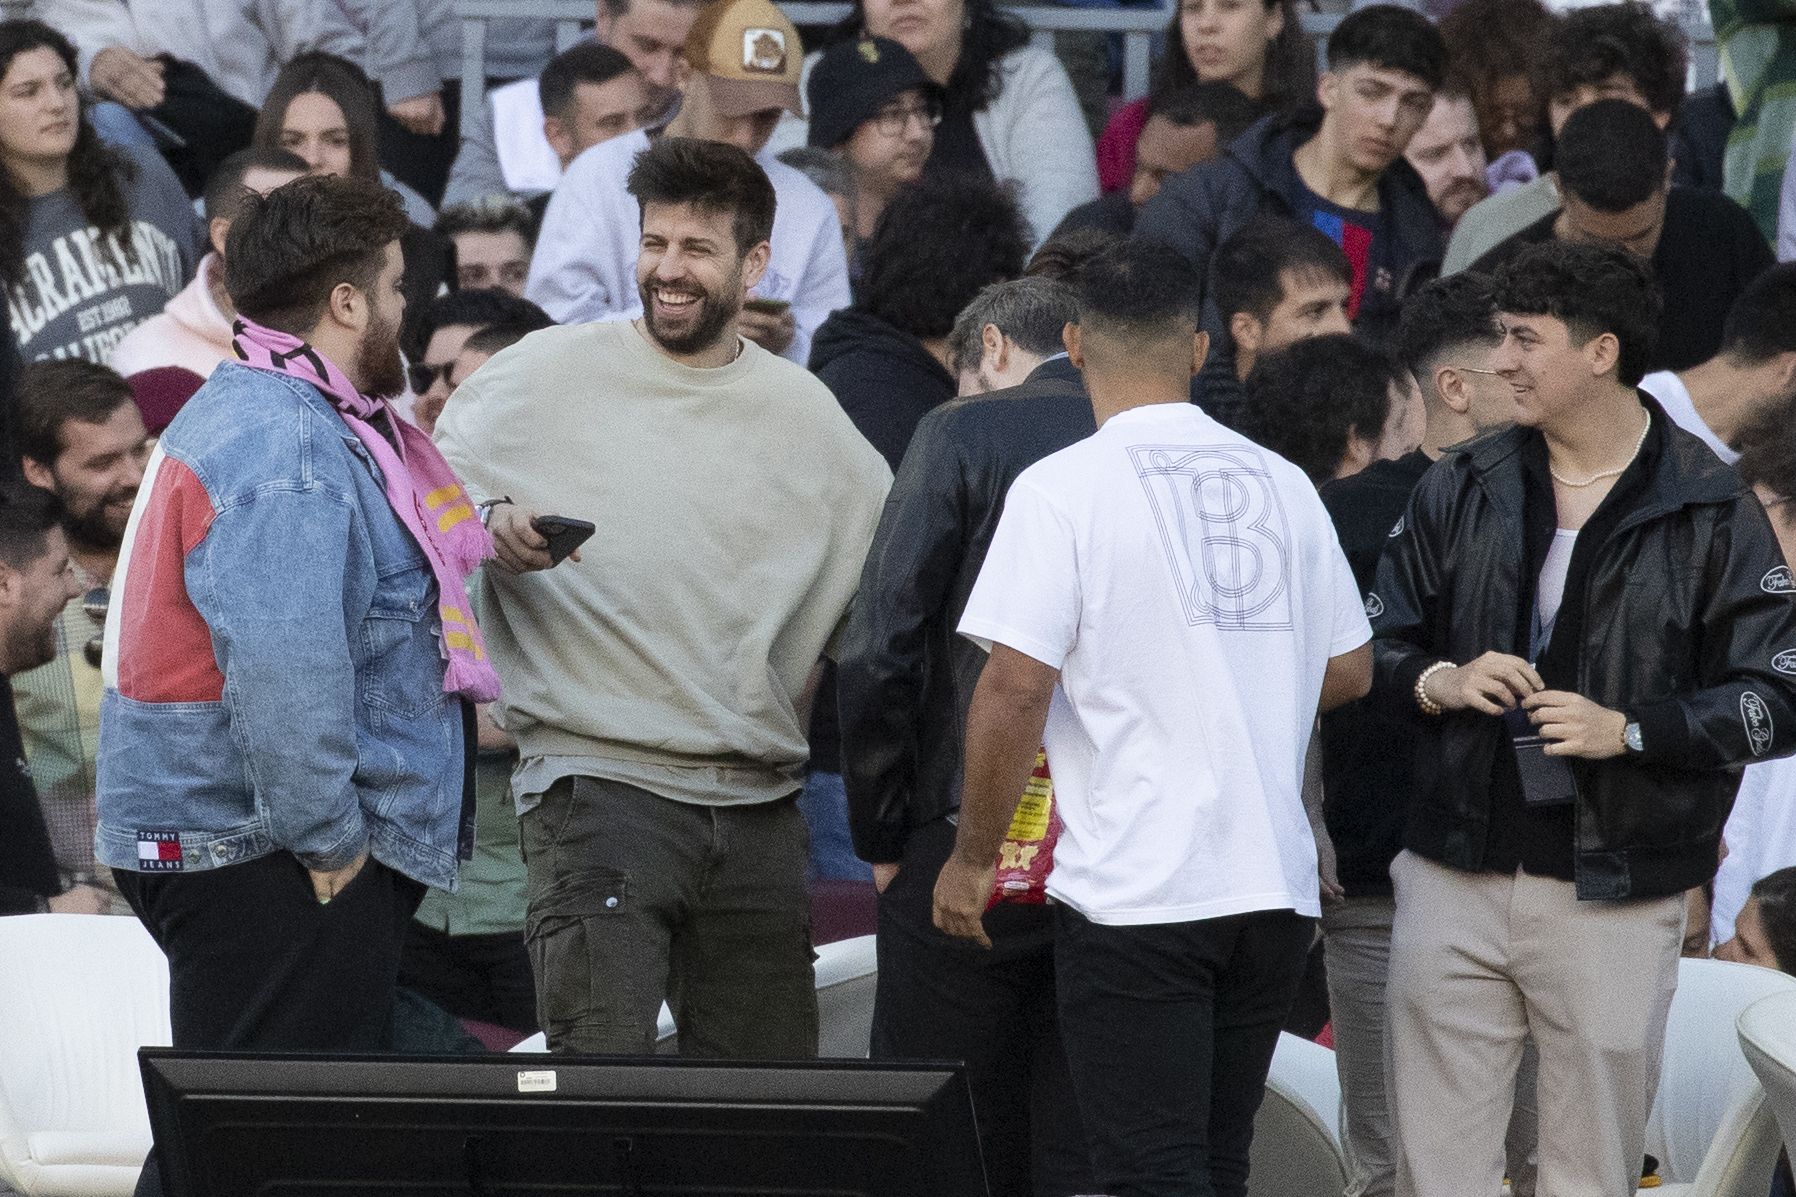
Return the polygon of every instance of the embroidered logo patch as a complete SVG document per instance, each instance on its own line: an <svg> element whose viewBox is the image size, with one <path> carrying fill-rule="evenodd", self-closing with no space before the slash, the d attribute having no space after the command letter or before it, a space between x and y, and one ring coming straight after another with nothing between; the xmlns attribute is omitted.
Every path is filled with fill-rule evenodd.
<svg viewBox="0 0 1796 1197"><path fill-rule="evenodd" d="M1747 691L1741 695L1740 710L1744 728L1752 755L1756 757L1764 755L1771 747L1774 733L1772 720L1767 704L1755 692Z"/></svg>
<svg viewBox="0 0 1796 1197"><path fill-rule="evenodd" d="M1773 594L1796 593L1796 578L1793 578L1791 569L1787 565L1773 568L1764 575L1759 585L1764 592Z"/></svg>
<svg viewBox="0 0 1796 1197"><path fill-rule="evenodd" d="M1376 618L1384 613L1385 607L1380 597L1373 593L1369 593L1365 596L1364 603L1365 613L1369 620Z"/></svg>
<svg viewBox="0 0 1796 1197"><path fill-rule="evenodd" d="M878 45L870 39L862 39L857 45L857 52L860 58L869 65L875 65L880 61L881 55Z"/></svg>
<svg viewBox="0 0 1796 1197"><path fill-rule="evenodd" d="M762 27L752 27L744 30L742 62L744 70L763 73L778 74L785 72L787 62L787 49L784 31Z"/></svg>
<svg viewBox="0 0 1796 1197"><path fill-rule="evenodd" d="M1772 668L1781 673L1792 675L1796 675L1796 648L1778 653L1772 660Z"/></svg>
<svg viewBox="0 0 1796 1197"><path fill-rule="evenodd" d="M178 831L139 830L136 835L137 847L138 870L148 872L181 871L183 867L183 854Z"/></svg>
<svg viewBox="0 0 1796 1197"><path fill-rule="evenodd" d="M1388 534L1388 538L1394 538L1401 535L1406 527L1406 516L1400 516L1398 520Z"/></svg>

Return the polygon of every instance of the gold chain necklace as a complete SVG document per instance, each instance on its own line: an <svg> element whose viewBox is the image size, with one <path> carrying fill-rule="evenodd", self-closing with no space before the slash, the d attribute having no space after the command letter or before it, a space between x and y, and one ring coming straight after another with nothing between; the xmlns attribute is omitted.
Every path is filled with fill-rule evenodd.
<svg viewBox="0 0 1796 1197"><path fill-rule="evenodd" d="M1650 413L1644 413L1646 418L1640 434L1627 460L1617 467L1613 469L1596 473L1584 480L1575 480L1565 477L1552 468L1549 461L1549 472L1552 478L1563 485L1574 488L1587 487L1601 480L1619 475L1624 472L1637 456L1643 444L1651 425Z"/></svg>

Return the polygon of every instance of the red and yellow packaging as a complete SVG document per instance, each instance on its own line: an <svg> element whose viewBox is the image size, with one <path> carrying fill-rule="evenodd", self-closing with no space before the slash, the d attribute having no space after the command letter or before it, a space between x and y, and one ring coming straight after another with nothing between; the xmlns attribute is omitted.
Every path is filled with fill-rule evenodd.
<svg viewBox="0 0 1796 1197"><path fill-rule="evenodd" d="M995 881L987 909L1002 902L1042 905L1047 899L1046 882L1052 867L1053 851L1063 827L1054 800L1053 783L1044 750L1038 750L1035 767L1026 786L1005 839L1000 848Z"/></svg>

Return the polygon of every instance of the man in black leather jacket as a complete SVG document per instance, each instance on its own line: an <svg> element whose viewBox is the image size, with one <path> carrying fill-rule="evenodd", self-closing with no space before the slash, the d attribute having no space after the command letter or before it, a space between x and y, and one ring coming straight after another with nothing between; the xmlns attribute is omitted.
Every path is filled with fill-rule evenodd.
<svg viewBox="0 0 1796 1197"><path fill-rule="evenodd" d="M1783 663L1796 645L1796 590L1763 510L1735 473L1635 388L1651 349L1659 303L1645 266L1622 250L1555 242L1529 248L1495 277L1506 336L1490 362L1516 392L1516 427L1452 450L1424 477L1392 535L1368 602L1377 639L1374 700L1417 721L1419 740L1405 850L1391 867L1397 900L1388 995L1400 1196L1457 1197L1501 1186L1503 1129L1525 1034L1540 1045L1540 1191L1625 1194L1635 1187L1683 933L1683 891L1713 877L1721 832L1739 779L1733 767L1796 749L1796 691Z"/></svg>
<svg viewBox="0 0 1796 1197"><path fill-rule="evenodd" d="M887 501L837 660L842 762L856 852L873 864L878 888L878 986L871 1047L874 1058L962 1059L968 1066L993 1197L1060 1197L1093 1191L1088 1160L1056 1024L1051 920L1044 905L1001 904L986 916L991 952L944 935L932 924L932 891L954 842L966 711L987 654L955 631L1014 478L1032 463L1094 433L1096 425L1078 373L1059 349L1060 329L1077 314L1071 289L1045 279L1025 279L990 287L963 313L951 344L964 394L1019 370L1018 357L1040 361L1021 384L936 408L921 420Z"/></svg>

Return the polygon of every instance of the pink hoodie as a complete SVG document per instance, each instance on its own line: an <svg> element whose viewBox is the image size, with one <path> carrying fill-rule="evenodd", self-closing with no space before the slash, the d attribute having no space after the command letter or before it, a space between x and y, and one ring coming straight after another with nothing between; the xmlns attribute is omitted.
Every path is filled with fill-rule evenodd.
<svg viewBox="0 0 1796 1197"><path fill-rule="evenodd" d="M153 367L172 366L188 369L202 378L209 377L219 363L235 359L231 349L231 321L213 299L209 281L220 260L216 254L208 254L200 263L193 280L168 302L163 311L139 324L118 343L107 363L125 378Z"/></svg>

